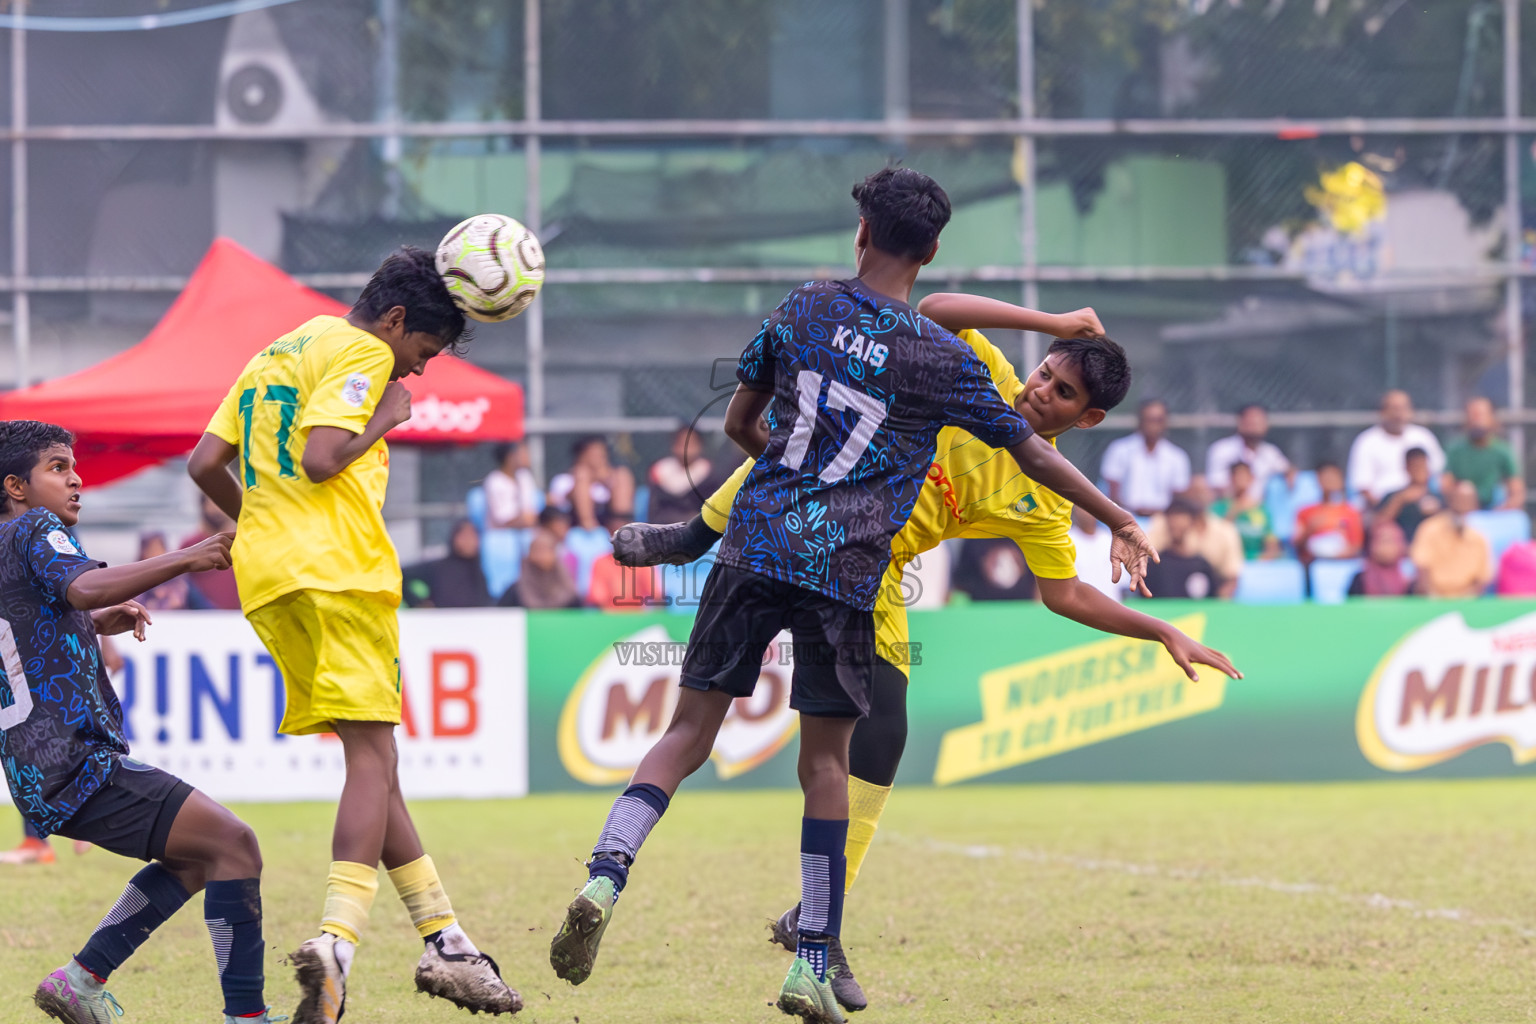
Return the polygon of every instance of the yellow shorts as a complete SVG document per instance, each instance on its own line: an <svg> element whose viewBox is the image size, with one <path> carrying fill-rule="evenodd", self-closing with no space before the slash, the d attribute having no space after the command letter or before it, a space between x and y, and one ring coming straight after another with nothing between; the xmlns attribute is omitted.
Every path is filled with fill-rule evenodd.
<svg viewBox="0 0 1536 1024"><path fill-rule="evenodd" d="M335 721L380 721L399 724L402 705L399 659L398 613L394 605L367 594L301 590L283 596L247 613L247 618L283 674L288 702L279 732L295 735L334 731Z"/></svg>

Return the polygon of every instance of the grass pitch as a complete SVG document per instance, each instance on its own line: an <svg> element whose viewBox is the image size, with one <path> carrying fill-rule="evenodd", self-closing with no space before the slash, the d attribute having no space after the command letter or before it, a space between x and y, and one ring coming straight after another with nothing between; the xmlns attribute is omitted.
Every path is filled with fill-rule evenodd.
<svg viewBox="0 0 1536 1024"><path fill-rule="evenodd" d="M1536 923L1536 826L1529 780L1292 786L998 787L898 790L848 906L843 938L872 1005L857 1022L1494 1022L1532 1020ZM466 928L525 997L524 1021L598 1024L783 1021L771 1004L790 961L767 941L766 923L797 897L798 793L684 791L646 848L610 928L593 979L575 990L552 976L547 947L567 901L585 878L581 865L612 797L544 796L519 801L422 803L416 817ZM43 1020L30 1001L36 982L78 948L136 866L98 850L78 859L57 839L58 865L0 868L0 1022ZM240 807L264 844L268 998L284 1013L296 1004L291 974L278 958L315 931L328 859L331 808L309 804ZM123 1024L218 1021L221 1006L199 897L158 933L109 983L128 1012ZM420 946L385 877L353 976L346 1020L390 1024L471 1019L447 1004L414 994L411 977ZM0 835L20 833L12 815Z"/></svg>

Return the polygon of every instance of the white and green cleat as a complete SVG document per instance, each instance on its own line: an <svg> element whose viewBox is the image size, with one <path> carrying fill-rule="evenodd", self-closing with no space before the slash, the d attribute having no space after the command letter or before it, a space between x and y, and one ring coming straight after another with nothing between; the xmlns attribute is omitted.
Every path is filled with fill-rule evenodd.
<svg viewBox="0 0 1536 1024"><path fill-rule="evenodd" d="M799 1017L810 1024L844 1024L845 1018L840 1010L830 982L817 979L815 970L809 962L801 957L796 957L782 986L776 1005L786 1015Z"/></svg>
<svg viewBox="0 0 1536 1024"><path fill-rule="evenodd" d="M611 878L599 875L592 877L568 907L565 920L551 944L550 963L557 976L575 985L583 983L591 974L603 934L610 920L618 894Z"/></svg>
<svg viewBox="0 0 1536 1024"><path fill-rule="evenodd" d="M38 985L34 995L34 1003L47 1015L68 1024L115 1024L116 1019L124 1016L124 1010L106 988L72 959L69 964L54 971Z"/></svg>

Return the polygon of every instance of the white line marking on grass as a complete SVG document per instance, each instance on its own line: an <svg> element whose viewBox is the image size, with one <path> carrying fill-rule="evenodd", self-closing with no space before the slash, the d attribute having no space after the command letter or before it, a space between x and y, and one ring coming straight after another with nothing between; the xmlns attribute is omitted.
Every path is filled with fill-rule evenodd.
<svg viewBox="0 0 1536 1024"><path fill-rule="evenodd" d="M1426 908L1411 900L1390 897L1380 893L1361 894L1342 891L1332 885L1310 882L1291 882L1255 877L1231 877L1207 870L1053 853L1038 850L978 844L963 844L886 832L889 841L938 853L980 860L1006 859L1067 867L1083 871L1209 883L1226 887L1259 889L1293 896L1321 896L1378 910L1404 911L1417 918L1455 921L1469 925L1508 928L1524 938L1536 937L1536 930L1518 921L1501 918L1482 918L1470 911L1458 908Z"/></svg>

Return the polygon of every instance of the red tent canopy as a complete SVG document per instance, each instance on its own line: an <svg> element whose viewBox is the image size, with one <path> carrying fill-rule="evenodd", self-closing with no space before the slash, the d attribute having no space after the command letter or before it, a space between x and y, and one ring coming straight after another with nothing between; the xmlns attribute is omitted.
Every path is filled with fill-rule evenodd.
<svg viewBox="0 0 1536 1024"><path fill-rule="evenodd" d="M301 284L228 239L217 238L166 315L141 343L86 370L0 396L0 419L37 419L62 425L75 433L82 477L90 484L102 484L190 450L201 436L215 409L251 357L267 344L316 315L343 315L348 307ZM390 433L391 442L426 443L516 440L523 436L523 393L517 384L448 355L431 360L424 374L404 381L413 396L413 418Z"/></svg>

